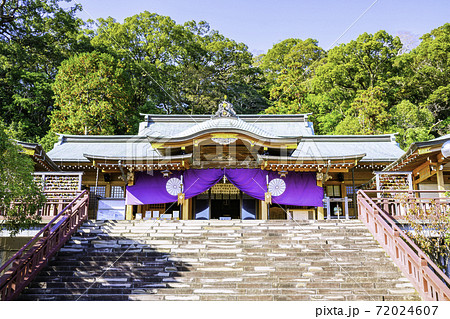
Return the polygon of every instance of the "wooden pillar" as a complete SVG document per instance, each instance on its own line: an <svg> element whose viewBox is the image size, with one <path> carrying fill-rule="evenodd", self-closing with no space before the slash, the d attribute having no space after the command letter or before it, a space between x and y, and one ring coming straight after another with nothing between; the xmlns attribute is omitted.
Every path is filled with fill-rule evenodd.
<svg viewBox="0 0 450 319"><path fill-rule="evenodd" d="M191 204L192 200L190 199L185 199L181 207L181 220L188 220L189 218L189 213L191 208Z"/></svg>
<svg viewBox="0 0 450 319"><path fill-rule="evenodd" d="M440 169L440 165L438 165L436 173L437 179L437 184L438 190L443 191L445 191L444 181L443 170ZM445 197L445 193L439 193L439 197Z"/></svg>
<svg viewBox="0 0 450 319"><path fill-rule="evenodd" d="M143 219L144 217L144 213L145 213L143 205L138 205L137 208L137 213L140 213L142 217Z"/></svg>
<svg viewBox="0 0 450 319"><path fill-rule="evenodd" d="M109 182L107 182L105 186L105 196L106 198L110 198L111 196L111 183Z"/></svg>
<svg viewBox="0 0 450 319"><path fill-rule="evenodd" d="M324 220L324 210L323 206L321 207L317 207L317 219L320 220ZM320 179L318 180L317 181L317 186L322 187L323 187L323 183L321 179Z"/></svg>
<svg viewBox="0 0 450 319"><path fill-rule="evenodd" d="M322 207L317 207L317 219L320 220L324 220L324 208Z"/></svg>
<svg viewBox="0 0 450 319"><path fill-rule="evenodd" d="M268 213L267 204L263 201L259 201L260 205L261 216L261 220L267 220L268 218Z"/></svg>
<svg viewBox="0 0 450 319"><path fill-rule="evenodd" d="M133 212L133 205L126 205L126 212L125 219L128 220L132 220Z"/></svg>

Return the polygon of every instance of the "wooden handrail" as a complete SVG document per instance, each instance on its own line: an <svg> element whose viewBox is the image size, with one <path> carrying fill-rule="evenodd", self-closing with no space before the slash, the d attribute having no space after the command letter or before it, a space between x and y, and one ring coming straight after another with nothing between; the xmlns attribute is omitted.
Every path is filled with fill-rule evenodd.
<svg viewBox="0 0 450 319"><path fill-rule="evenodd" d="M401 228L396 225L396 221L388 214L379 207L366 193L375 191L364 191L360 190L358 193L358 210L359 218L367 227L372 234L393 260L403 273L411 282L423 299L429 301L450 300L450 278L444 274L442 270L409 238ZM400 191L395 190L390 193L396 193ZM438 191L430 191L436 193Z"/></svg>
<svg viewBox="0 0 450 319"><path fill-rule="evenodd" d="M48 218L54 216L65 206L73 200L73 198L77 196L83 192L79 190L62 190L60 191L52 190L49 191L44 191L43 193L46 198L46 200L42 207L40 207L36 213L42 217ZM0 220L5 219L4 212L0 211ZM21 204L21 202L17 202L13 204Z"/></svg>
<svg viewBox="0 0 450 319"><path fill-rule="evenodd" d="M0 273L5 272L0 278L0 300L14 300L20 293L35 277L51 258L66 242L88 217L88 211L89 195L86 189L74 199L59 213L10 259L6 263L0 267ZM59 220L55 226L54 223Z"/></svg>
<svg viewBox="0 0 450 319"><path fill-rule="evenodd" d="M364 193L387 193L443 193L450 192L447 190L363 190Z"/></svg>

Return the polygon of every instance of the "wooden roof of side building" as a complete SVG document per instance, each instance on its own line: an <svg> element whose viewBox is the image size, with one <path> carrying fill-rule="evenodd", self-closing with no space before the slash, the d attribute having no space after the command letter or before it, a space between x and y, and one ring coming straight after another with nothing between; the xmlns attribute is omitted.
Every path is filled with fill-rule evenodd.
<svg viewBox="0 0 450 319"><path fill-rule="evenodd" d="M428 141L412 143L404 154L398 158L389 165L382 171L413 171L417 167L427 161L431 163L432 162L448 162L449 160L443 158L441 151L442 146L445 142L450 141L450 134L445 135Z"/></svg>
<svg viewBox="0 0 450 319"><path fill-rule="evenodd" d="M48 171L53 172L62 171L59 167L48 155L43 149L41 145L36 143L29 143L18 141L15 142L23 148L24 152L31 157L35 164L35 171Z"/></svg>

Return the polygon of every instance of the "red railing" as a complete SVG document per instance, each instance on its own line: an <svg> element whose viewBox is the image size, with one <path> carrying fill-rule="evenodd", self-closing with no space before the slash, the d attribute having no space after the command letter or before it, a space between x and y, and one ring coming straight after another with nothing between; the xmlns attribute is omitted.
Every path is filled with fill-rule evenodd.
<svg viewBox="0 0 450 319"><path fill-rule="evenodd" d="M86 189L74 199L41 230L23 247L10 259L6 263L0 267L0 274L4 273L0 278L0 300L14 300L20 293L35 277L51 258L65 243L78 228L88 217L88 209L89 195Z"/></svg>
<svg viewBox="0 0 450 319"><path fill-rule="evenodd" d="M65 207L77 196L83 191L77 190L70 190L66 191L43 191L46 198L46 202L44 204L37 212L38 215L41 216L43 221L49 221L60 212ZM3 212L0 211L0 220L4 219Z"/></svg>
<svg viewBox="0 0 450 319"><path fill-rule="evenodd" d="M450 210L450 197L438 197L448 191L430 190L398 190L392 191L370 190L366 190L363 192L385 212L396 219L401 219L405 218L406 214L411 208L423 210L437 210L444 212Z"/></svg>
<svg viewBox="0 0 450 319"><path fill-rule="evenodd" d="M395 198L395 194L406 193L414 203L421 203L428 206L431 202L431 198L421 197L420 193L428 193L423 191L394 191L390 192L382 191L365 191L359 190L357 197L359 218L367 227L372 234L393 260L407 278L408 278L424 300L429 301L450 300L450 278L446 276L443 272L397 225L396 217L402 216L406 211L404 206L405 202ZM443 198L433 198L434 202L449 203ZM437 191L431 191L430 193L440 193ZM380 207L387 208L386 211Z"/></svg>

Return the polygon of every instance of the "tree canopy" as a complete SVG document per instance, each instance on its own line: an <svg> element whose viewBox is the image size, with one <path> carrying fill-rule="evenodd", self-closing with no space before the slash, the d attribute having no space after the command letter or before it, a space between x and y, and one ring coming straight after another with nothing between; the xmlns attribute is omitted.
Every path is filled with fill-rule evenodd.
<svg viewBox="0 0 450 319"><path fill-rule="evenodd" d="M262 57L260 67L266 73L267 81L266 89L269 93L270 98L273 102L271 106L266 109L266 113L270 113L274 114L285 113L291 114L308 112L307 97L310 83L309 83L314 74L314 68L319 64L321 59L325 57L325 51L319 47L317 40L309 39L303 41L299 39L288 39L277 44Z"/></svg>
<svg viewBox="0 0 450 319"><path fill-rule="evenodd" d="M145 11L145 12L125 19L123 23L116 22L113 18L99 19L99 25L93 35L92 44L118 56L124 62L131 75L132 82L135 93L134 102L142 112L153 112L157 110L168 113L212 113L226 94L233 104L247 108L245 112L262 110L265 101L258 95L258 69L252 66L252 56L246 45L231 40L211 29L208 23L191 21L179 26L172 18Z"/></svg>
<svg viewBox="0 0 450 319"><path fill-rule="evenodd" d="M418 105L427 107L433 114L436 120L436 133L440 135L448 133L450 126L450 103L449 105L450 92L450 22L422 36L420 45L413 50L408 54L402 55L398 60L398 64L402 67L404 75L401 82L403 86L403 94L405 98Z"/></svg>
<svg viewBox="0 0 450 319"><path fill-rule="evenodd" d="M399 133L397 140L404 149L412 142L426 140L447 133L450 126L448 98L449 91L449 67L450 25L446 24L424 35L420 44L414 49L404 50L400 39L382 31L372 34L364 33L355 40L339 45L326 52L317 47L312 50L303 50L297 59L289 60L292 49L302 45L305 49L305 43L298 39L289 39L276 44L266 55L259 57L257 63L263 70L269 90L269 106L264 112L269 113L313 113L310 117L315 123L316 134L370 134ZM308 61L307 72L298 67L306 63L301 63L302 59ZM309 44L315 43L310 39Z"/></svg>
<svg viewBox="0 0 450 319"><path fill-rule="evenodd" d="M70 134L83 134L102 135L125 134L131 131L133 121L132 92L128 76L123 67L122 63L107 53L99 53L95 51L90 53L84 53L74 56L63 62L52 86L55 96L55 104L56 108L51 115L51 129L55 132L64 132Z"/></svg>
<svg viewBox="0 0 450 319"><path fill-rule="evenodd" d="M2 1L0 8L1 15L0 22L0 116L10 128L18 139L36 142L49 131L49 116L54 108L53 92L51 87L61 63L75 52L90 47L89 40L79 32L84 22L75 17L78 6L67 9L60 8L58 0L13 0L11 1Z"/></svg>

